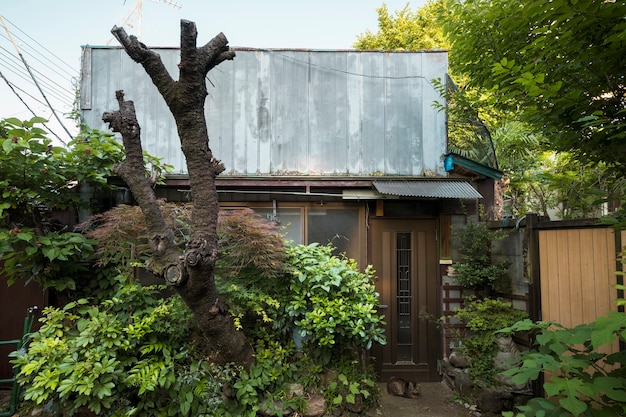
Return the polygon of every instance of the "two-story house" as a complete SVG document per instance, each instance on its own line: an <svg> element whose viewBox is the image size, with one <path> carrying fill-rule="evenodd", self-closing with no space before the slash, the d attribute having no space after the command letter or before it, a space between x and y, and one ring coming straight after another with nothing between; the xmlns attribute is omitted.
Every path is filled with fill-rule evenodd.
<svg viewBox="0 0 626 417"><path fill-rule="evenodd" d="M227 169L218 179L219 202L224 209L248 207L283 226L288 239L296 243L329 242L364 266L372 263L377 271L377 284L387 324L388 344L374 350L381 378L404 375L414 380L439 380L436 365L443 352L443 338L435 323L419 318L422 310L438 318L441 312L440 279L450 259L450 226L468 210L475 213L477 204L492 205L493 180L499 178L500 172L447 152L446 114L433 105L443 101L432 80L446 80L448 54L444 51L402 52L329 51L234 48L237 55L233 61L226 61L209 73L207 84L209 92L205 108L211 148ZM172 115L142 67L132 61L120 47L87 47L83 49L80 101L81 116L90 127L106 130L101 114L117 109L115 90L124 90L126 99L134 100L145 150L176 167L157 194L171 200L186 201L189 190L186 167ZM175 48L155 48L174 77L178 73L179 51Z"/></svg>

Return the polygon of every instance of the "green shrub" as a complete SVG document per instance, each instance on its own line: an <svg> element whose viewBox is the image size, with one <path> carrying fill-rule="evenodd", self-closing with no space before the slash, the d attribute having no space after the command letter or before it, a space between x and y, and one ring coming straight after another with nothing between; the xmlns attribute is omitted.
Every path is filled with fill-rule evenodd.
<svg viewBox="0 0 626 417"><path fill-rule="evenodd" d="M232 415L256 415L260 407L265 407L264 412L280 416L283 409L302 411L303 399L288 397L288 386L296 382L309 391L322 393L332 408L340 408L359 401L366 406L373 405L378 397L375 374L363 352L374 343L384 343L382 316L377 315L378 299L373 283L371 268L360 273L355 261L332 255L333 246L307 245L287 247L282 276L259 278L262 274L253 274L251 270L231 281L226 290L230 300L234 302L247 334L255 338L256 363L247 371L243 371L235 385L235 401L225 405L226 411Z"/></svg>
<svg viewBox="0 0 626 417"><path fill-rule="evenodd" d="M114 166L124 159L123 147L110 134L82 126L80 132L66 147L54 146L46 131L40 127L47 120L37 117L24 121L14 118L0 119L0 227L0 261L4 261L3 272L11 284L18 280L35 280L45 287L63 294L64 299L73 297L86 282L85 274L94 260L94 240L70 229L53 218L54 211L75 211L79 209L100 209L97 199L82 199L79 190L82 185L91 187L107 197L114 189L106 180L112 175ZM158 180L171 168L159 160L146 154L144 159Z"/></svg>
<svg viewBox="0 0 626 417"><path fill-rule="evenodd" d="M607 354L605 348L617 342L624 343L626 339L626 315L622 312L611 312L590 323L568 328L552 322L540 322L534 323L529 320L521 321L501 331L505 333L524 331L535 334L536 345L534 349L523 353L519 365L503 373L511 377L514 383L525 383L530 380L535 382L542 373L546 372L546 379L543 385L546 397L533 398L526 405L518 407L517 416L622 416L626 414L626 375L623 365L626 361L626 350ZM515 413L509 412L507 416L512 417Z"/></svg>
<svg viewBox="0 0 626 417"><path fill-rule="evenodd" d="M178 297L163 298L157 288L143 287L128 277L134 267L142 265L148 247L140 211L135 207L121 206L93 218L82 226L88 237L97 241L94 274L75 289L77 297L93 294L89 299L71 303L60 309L46 308L42 329L35 333L28 350L16 358L27 404L40 405L51 400L69 414L84 406L103 416L223 415L228 416L256 415L261 406L266 412L280 415L280 409L304 410L306 396L290 396L289 386L296 382L310 393L323 394L333 408L341 408L350 403L373 405L378 397L375 376L363 350L375 343L384 343L381 317L376 314L378 302L369 268L361 273L353 260L332 256L333 247L317 245L286 247L278 228L248 210L223 212L219 221L220 253L216 282L234 317L255 349L256 363L246 370L215 366L203 356L204 335L195 334L190 312ZM161 209L175 227L177 239L183 244L188 237L187 206L162 202ZM301 347L294 342L294 329L298 340L305 336Z"/></svg>
<svg viewBox="0 0 626 417"><path fill-rule="evenodd" d="M99 304L91 304L86 298L70 303L63 308L48 307L44 309L41 328L33 334L27 350L17 354L13 362L19 368L18 381L24 388L24 400L31 405L41 405L53 400L55 405L70 416L83 406L100 416L185 416L212 415L221 403L221 387L234 376L234 370L212 366L204 361L191 342L192 315L179 297L161 298L156 288L146 287L131 283L120 277L121 282L114 297Z"/></svg>
<svg viewBox="0 0 626 417"><path fill-rule="evenodd" d="M492 243L504 237L501 231L489 229L485 223L477 223L471 222L463 228L453 230L458 243L461 262L454 265L457 275L454 279L459 285L482 292L505 292L510 290L510 279L508 275L508 264L506 260L495 261L492 256Z"/></svg>
<svg viewBox="0 0 626 417"><path fill-rule="evenodd" d="M467 334L462 337L462 353L470 358L469 375L473 380L480 381L487 385L492 385L496 371L493 361L497 348L494 342L498 331L508 327L520 320L526 319L529 315L524 311L514 309L510 303L497 299L486 298L482 299L472 297L466 300L464 307L456 311L455 316L464 321L468 330Z"/></svg>
<svg viewBox="0 0 626 417"><path fill-rule="evenodd" d="M370 349L373 343L385 343L383 324L383 317L377 314L379 302L373 281L373 270L368 267L364 272L360 272L354 260L340 258L332 255L333 248L329 245L325 246L312 244L307 246L293 246L288 249L288 263L291 269L290 300L286 308L288 315L292 317L300 335L305 342L324 348L331 348L335 345L351 348Z"/></svg>

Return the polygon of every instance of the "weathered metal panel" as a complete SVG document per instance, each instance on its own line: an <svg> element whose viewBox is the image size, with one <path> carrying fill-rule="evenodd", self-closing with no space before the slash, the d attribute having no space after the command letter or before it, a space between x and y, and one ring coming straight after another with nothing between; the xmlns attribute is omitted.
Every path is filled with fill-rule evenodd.
<svg viewBox="0 0 626 417"><path fill-rule="evenodd" d="M432 84L433 79L445 77L447 69L447 54L443 52L387 52L236 49L236 59L221 64L209 73L206 111L211 149L226 166L226 175L247 176L287 175L360 176L388 175L409 176L445 176L442 157L446 150L445 115L432 107L435 100L442 100ZM81 83L81 105L83 118L92 128L107 129L101 118L103 112L117 109L115 90L124 89L126 98L135 102L145 150L174 165L176 173L185 173L186 169L173 117L142 67L130 60L121 48L87 47ZM178 76L179 49L158 48L158 52L174 78Z"/></svg>

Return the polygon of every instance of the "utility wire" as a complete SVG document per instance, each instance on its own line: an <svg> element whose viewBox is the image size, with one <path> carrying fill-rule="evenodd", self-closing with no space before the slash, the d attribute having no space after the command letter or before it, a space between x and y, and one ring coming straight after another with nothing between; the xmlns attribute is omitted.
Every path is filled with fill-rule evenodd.
<svg viewBox="0 0 626 417"><path fill-rule="evenodd" d="M9 30L4 21L3 17L0 15L0 20L6 31L9 37L24 65L28 71L35 84L39 90L42 96L48 105L56 119L63 128L70 138L72 138L71 134L60 119L58 115L54 110L48 99L43 91L39 85L31 70L22 54L12 38ZM64 145L68 145L65 142L61 141Z"/></svg>
<svg viewBox="0 0 626 417"><path fill-rule="evenodd" d="M33 116L37 116L37 115L14 89L12 84L8 81L2 72L0 70L0 77L5 81L8 86L12 91L24 105L33 115ZM62 143L67 146L67 144L53 131L44 123L43 124L45 128L51 133Z"/></svg>
<svg viewBox="0 0 626 417"><path fill-rule="evenodd" d="M64 101L72 100L74 93L69 89L59 84L37 69L31 67L34 72L40 75L43 82L40 83L56 93L59 100ZM32 80L28 77L28 73L23 68L12 53L0 45L0 57L4 58L5 66L6 68L11 70L18 75L22 73L21 78L32 84Z"/></svg>
<svg viewBox="0 0 626 417"><path fill-rule="evenodd" d="M21 42L20 44L26 55L29 55L29 58L40 64L46 68L51 73L57 74L59 77L66 78L70 78L74 76L70 73L66 71L52 61L46 57L39 51L27 43L24 43L21 39L17 38ZM6 39L6 36L2 36Z"/></svg>
<svg viewBox="0 0 626 417"><path fill-rule="evenodd" d="M5 17L4 20L9 23L20 32L30 39L42 49L55 58L60 62L66 66L71 72L65 72L69 75L76 72L74 68L69 64L60 58L44 46L42 45L26 33ZM40 55L45 57L41 52ZM45 58L51 62L52 60ZM31 49L36 50L36 49L31 47ZM58 64L57 67L61 68Z"/></svg>

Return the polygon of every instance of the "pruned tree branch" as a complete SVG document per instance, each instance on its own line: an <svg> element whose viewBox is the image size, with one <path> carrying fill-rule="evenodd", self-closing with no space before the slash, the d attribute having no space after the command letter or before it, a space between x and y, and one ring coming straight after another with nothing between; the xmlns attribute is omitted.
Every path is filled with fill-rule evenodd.
<svg viewBox="0 0 626 417"><path fill-rule="evenodd" d="M212 39L212 40L200 48L199 47L200 60L204 62L203 67L206 74L214 67L226 60L232 60L235 56L235 52L229 49L228 45L228 41L225 35L221 32Z"/></svg>
<svg viewBox="0 0 626 417"><path fill-rule="evenodd" d="M168 270L169 280L176 275L171 268L180 269L177 250L173 232L163 217L150 180L145 174L145 168L140 134L141 130L137 120L133 101L124 101L124 92L120 90L116 92L119 110L112 112L105 112L102 118L104 122L109 123L111 130L121 134L126 155L125 161L114 168L115 173L121 177L129 187L143 212L149 234L151 247L158 261L151 263L150 268L152 273L167 278L164 271ZM173 283L178 283L184 279L184 275L180 271Z"/></svg>
<svg viewBox="0 0 626 417"><path fill-rule="evenodd" d="M177 83L170 75L162 62L159 54L150 49L142 43L133 35L128 36L123 27L113 26L111 32L124 48L131 59L142 65L163 97L168 101L168 97L175 88Z"/></svg>

